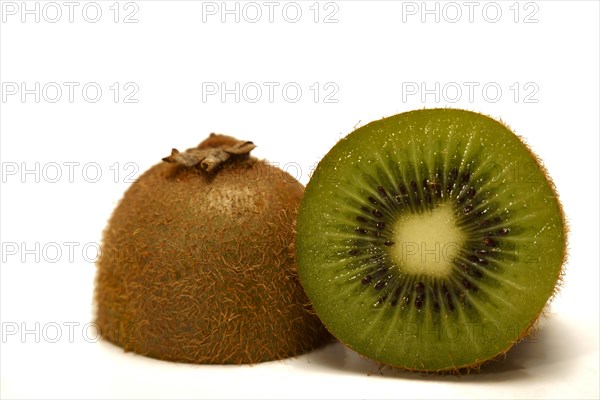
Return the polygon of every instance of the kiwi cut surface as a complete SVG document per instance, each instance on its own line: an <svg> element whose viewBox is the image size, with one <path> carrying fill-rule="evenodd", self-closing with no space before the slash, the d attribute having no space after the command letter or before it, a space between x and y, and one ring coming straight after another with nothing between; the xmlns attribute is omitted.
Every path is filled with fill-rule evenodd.
<svg viewBox="0 0 600 400"><path fill-rule="evenodd" d="M318 165L306 189L297 223L297 255L301 282L317 313L326 326L339 340L363 355L385 364L421 371L453 371L475 367L503 353L529 333L560 281L566 249L566 227L561 206L553 185L540 162L514 133L500 122L478 113L455 109L429 109L404 113L367 124L340 140Z"/></svg>
<svg viewBox="0 0 600 400"><path fill-rule="evenodd" d="M330 336L313 311L298 279L294 251L295 219L304 188L295 178L276 167L248 155L255 145L224 135L213 135L196 147L181 153L177 150L144 173L128 190L116 208L104 233L96 281L97 325L103 337L129 351L164 360L194 363L228 364L255 363L299 355L330 340Z"/></svg>

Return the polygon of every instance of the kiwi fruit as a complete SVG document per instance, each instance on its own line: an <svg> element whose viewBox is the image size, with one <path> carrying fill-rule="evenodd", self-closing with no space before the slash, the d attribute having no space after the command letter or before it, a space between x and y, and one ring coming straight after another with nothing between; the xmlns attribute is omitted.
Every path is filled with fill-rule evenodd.
<svg viewBox="0 0 600 400"><path fill-rule="evenodd" d="M293 177L281 170L249 155L255 144L214 133L197 147L181 152L174 149L172 154L140 176L130 187L114 211L103 236L102 254L98 262L96 285L96 323L103 338L133 352L164 360L194 363L229 364L255 363L293 356L306 352L328 341L331 337L314 313L298 280L294 249L295 222L304 187Z"/></svg>
<svg viewBox="0 0 600 400"><path fill-rule="evenodd" d="M504 124L481 114L457 109L425 109L400 114L369 123L340 140L318 165L306 189L298 217L296 247L300 280L318 315L330 332L342 342L362 355L384 364L416 371L459 371L472 369L500 355L529 334L560 282L566 251L566 224L555 188L539 160L521 140Z"/></svg>

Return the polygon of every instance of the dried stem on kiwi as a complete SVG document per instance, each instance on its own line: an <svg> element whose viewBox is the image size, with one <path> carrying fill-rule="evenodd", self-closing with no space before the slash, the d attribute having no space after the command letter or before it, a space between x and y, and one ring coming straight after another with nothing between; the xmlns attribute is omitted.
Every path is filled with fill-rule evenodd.
<svg viewBox="0 0 600 400"><path fill-rule="evenodd" d="M170 163L174 163L188 167L196 167L209 173L214 171L232 158L243 157L247 157L256 146L250 141L241 141L229 136L212 134L208 139L195 148L191 148L183 152L178 151L177 149L173 148L170 155L161 160Z"/></svg>

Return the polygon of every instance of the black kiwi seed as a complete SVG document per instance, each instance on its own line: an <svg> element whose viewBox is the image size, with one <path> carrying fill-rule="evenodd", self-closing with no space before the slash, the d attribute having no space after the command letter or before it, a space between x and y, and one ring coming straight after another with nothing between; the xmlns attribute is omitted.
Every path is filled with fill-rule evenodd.
<svg viewBox="0 0 600 400"><path fill-rule="evenodd" d="M367 222L367 219L361 216L357 216L356 219L356 220L360 222L365 223Z"/></svg>
<svg viewBox="0 0 600 400"><path fill-rule="evenodd" d="M465 184L469 182L471 176L470 172L466 171L468 172L463 173L462 178L462 183Z"/></svg>
<svg viewBox="0 0 600 400"><path fill-rule="evenodd" d="M425 191L429 191L430 187L430 182L428 178L424 178L422 184L422 186Z"/></svg>
<svg viewBox="0 0 600 400"><path fill-rule="evenodd" d="M483 275L480 270L476 268L473 268L469 270L470 274L471 275L479 279L483 278Z"/></svg>
<svg viewBox="0 0 600 400"><path fill-rule="evenodd" d="M425 291L425 287L423 283L421 282L420 282L416 284L415 289L418 294L423 294Z"/></svg>
<svg viewBox="0 0 600 400"><path fill-rule="evenodd" d="M484 258L479 257L476 255L469 255L468 258L468 260L479 265L483 266L488 265L488 261Z"/></svg>
<svg viewBox="0 0 600 400"><path fill-rule="evenodd" d="M363 228L358 227L354 229L356 230L355 231L360 234L367 234L368 232L367 230Z"/></svg>
<svg viewBox="0 0 600 400"><path fill-rule="evenodd" d="M497 243L491 238L487 237L483 239L483 244L489 247L496 247L497 245Z"/></svg>
<svg viewBox="0 0 600 400"><path fill-rule="evenodd" d="M372 276L368 275L367 275L363 277L361 281L362 284L366 285L370 284L372 280Z"/></svg>
<svg viewBox="0 0 600 400"><path fill-rule="evenodd" d="M382 186L378 186L377 191L378 189L379 194L383 197L387 197L387 195L386 191Z"/></svg>
<svg viewBox="0 0 600 400"><path fill-rule="evenodd" d="M370 202L375 205L378 205L379 204L377 200L371 196L368 197L369 202Z"/></svg>
<svg viewBox="0 0 600 400"><path fill-rule="evenodd" d="M416 299L415 300L415 307L419 310L423 307L424 303L424 299L423 295L418 295Z"/></svg>
<svg viewBox="0 0 600 400"><path fill-rule="evenodd" d="M468 256L467 259L473 263L476 264L480 265L480 262L484 259L482 258L476 254L472 254Z"/></svg>
<svg viewBox="0 0 600 400"><path fill-rule="evenodd" d="M454 311L455 310L455 306L451 296L449 293L446 297L447 297L447 304L448 308L450 311Z"/></svg>
<svg viewBox="0 0 600 400"><path fill-rule="evenodd" d="M443 285L442 286L442 292L444 295L446 299L446 303L448 308L450 311L454 311L455 310L455 306L453 301L451 293L448 290L445 284Z"/></svg>
<svg viewBox="0 0 600 400"><path fill-rule="evenodd" d="M377 229L382 230L385 228L385 222L382 221L378 221L376 225Z"/></svg>
<svg viewBox="0 0 600 400"><path fill-rule="evenodd" d="M383 244L386 246L393 246L395 243L392 241L388 240Z"/></svg>
<svg viewBox="0 0 600 400"><path fill-rule="evenodd" d="M383 216L383 213L376 209L372 211L372 213L375 217L380 218L384 217Z"/></svg>
<svg viewBox="0 0 600 400"><path fill-rule="evenodd" d="M458 177L458 169L455 167L453 167L450 172L450 176L449 177L451 182L455 182Z"/></svg>
<svg viewBox="0 0 600 400"><path fill-rule="evenodd" d="M390 304L393 307L395 307L400 299L400 296L402 291L402 287L397 287L394 291L392 295L392 300Z"/></svg>

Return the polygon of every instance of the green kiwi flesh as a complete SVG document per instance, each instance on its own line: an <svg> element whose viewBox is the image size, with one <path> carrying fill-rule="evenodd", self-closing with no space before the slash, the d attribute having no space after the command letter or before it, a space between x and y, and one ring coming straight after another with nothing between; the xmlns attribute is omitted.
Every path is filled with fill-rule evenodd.
<svg viewBox="0 0 600 400"><path fill-rule="evenodd" d="M559 284L566 252L566 224L556 192L541 163L512 131L500 122L478 113L455 109L427 109L404 113L369 123L340 140L318 165L306 189L298 217L296 246L300 280L318 315L331 333L355 351L384 364L420 371L454 371L474 368L503 353L529 333Z"/></svg>
<svg viewBox="0 0 600 400"><path fill-rule="evenodd" d="M213 135L197 147L182 153L176 151L143 174L128 190L114 211L104 234L96 281L97 325L103 337L129 351L164 360L194 363L228 364L255 363L293 356L306 352L328 341L330 336L312 310L299 282L296 269L294 245L295 219L304 188L298 181L284 171L248 155L254 144L221 135Z"/></svg>

